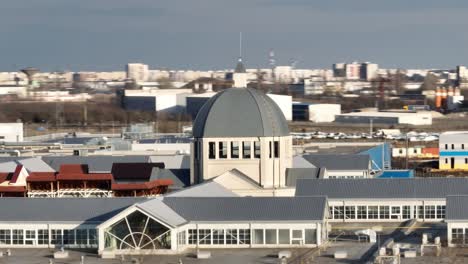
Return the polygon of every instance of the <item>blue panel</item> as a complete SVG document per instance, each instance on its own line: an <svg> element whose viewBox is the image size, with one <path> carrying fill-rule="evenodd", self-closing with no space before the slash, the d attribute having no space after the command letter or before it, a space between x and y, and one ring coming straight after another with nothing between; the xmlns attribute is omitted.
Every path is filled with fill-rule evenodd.
<svg viewBox="0 0 468 264"><path fill-rule="evenodd" d="M371 163L371 168L374 170L380 170L384 168L384 161L389 164L389 165L391 169L391 154L390 147L389 143L382 143L382 144L372 147L369 149L358 154L366 154L370 155Z"/></svg>
<svg viewBox="0 0 468 264"><path fill-rule="evenodd" d="M468 156L468 151L440 151L440 156Z"/></svg>
<svg viewBox="0 0 468 264"><path fill-rule="evenodd" d="M412 170L387 170L389 171L385 171L377 178L413 178L414 176L414 171Z"/></svg>

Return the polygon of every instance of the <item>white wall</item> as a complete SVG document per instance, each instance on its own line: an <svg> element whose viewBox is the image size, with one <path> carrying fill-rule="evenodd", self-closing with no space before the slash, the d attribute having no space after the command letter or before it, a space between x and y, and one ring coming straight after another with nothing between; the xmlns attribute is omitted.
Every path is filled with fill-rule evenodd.
<svg viewBox="0 0 468 264"><path fill-rule="evenodd" d="M23 140L23 123L0 123L0 143L1 141L10 142L22 142Z"/></svg>
<svg viewBox="0 0 468 264"><path fill-rule="evenodd" d="M279 107L283 113L286 119L286 120L291 121L292 119L292 96L284 95L271 94L267 94Z"/></svg>
<svg viewBox="0 0 468 264"><path fill-rule="evenodd" d="M329 122L333 122L335 119L335 115L337 115L341 114L341 105L339 104L313 104L309 106L309 120L316 123Z"/></svg>

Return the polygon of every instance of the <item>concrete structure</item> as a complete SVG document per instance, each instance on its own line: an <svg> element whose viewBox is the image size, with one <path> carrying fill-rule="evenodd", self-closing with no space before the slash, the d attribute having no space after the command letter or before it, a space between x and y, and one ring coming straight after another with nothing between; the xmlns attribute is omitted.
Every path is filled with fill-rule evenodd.
<svg viewBox="0 0 468 264"><path fill-rule="evenodd" d="M136 82L143 82L148 80L148 65L140 63L127 63L126 68L127 78L130 79L134 80Z"/></svg>
<svg viewBox="0 0 468 264"><path fill-rule="evenodd" d="M307 103L293 102L293 120L306 120L311 121L315 123L322 123L331 122L335 121L335 116L341 114L341 104L317 104Z"/></svg>
<svg viewBox="0 0 468 264"><path fill-rule="evenodd" d="M468 131L451 131L440 134L439 139L439 169L444 170L468 170Z"/></svg>
<svg viewBox="0 0 468 264"><path fill-rule="evenodd" d="M420 125L432 125L432 116L430 112L386 112L368 111L363 112L357 112L342 114L336 116L335 121L341 123L355 123L370 124L371 120L375 124L382 124L395 125L399 124Z"/></svg>
<svg viewBox="0 0 468 264"><path fill-rule="evenodd" d="M23 123L0 123L0 142L22 142L23 140Z"/></svg>
<svg viewBox="0 0 468 264"><path fill-rule="evenodd" d="M192 182L197 183L216 177L234 168L244 174L254 182L264 188L274 188L285 187L285 179L286 169L292 166L292 142L287 123L279 107L266 95L256 90L247 88L232 88L219 93L208 101L199 112L194 122L193 130L192 165L191 170Z"/></svg>

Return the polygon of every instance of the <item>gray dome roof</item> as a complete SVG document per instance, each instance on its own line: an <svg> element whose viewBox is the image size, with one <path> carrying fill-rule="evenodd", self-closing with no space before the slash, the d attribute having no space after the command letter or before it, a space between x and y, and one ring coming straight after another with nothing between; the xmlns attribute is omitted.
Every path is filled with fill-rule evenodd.
<svg viewBox="0 0 468 264"><path fill-rule="evenodd" d="M193 126L193 136L197 138L208 137L258 137L281 136L289 136L288 124L281 110L271 98L259 91L249 88L231 88L218 93L207 101L200 110L195 119Z"/></svg>

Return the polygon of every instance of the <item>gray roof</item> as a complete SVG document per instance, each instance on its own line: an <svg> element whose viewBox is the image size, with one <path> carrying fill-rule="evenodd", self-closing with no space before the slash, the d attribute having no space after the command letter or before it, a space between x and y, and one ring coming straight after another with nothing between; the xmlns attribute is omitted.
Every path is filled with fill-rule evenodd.
<svg viewBox="0 0 468 264"><path fill-rule="evenodd" d="M183 188L190 185L190 170L188 169L162 169L157 167L153 167L150 178L151 182L152 180L163 179L170 179L173 181L173 185L170 186L170 188Z"/></svg>
<svg viewBox="0 0 468 264"><path fill-rule="evenodd" d="M88 164L90 174L91 173L107 173L111 172L113 163L146 163L150 160L148 156L109 156L98 156L47 156L41 157L45 162L55 170L58 171L62 164Z"/></svg>
<svg viewBox="0 0 468 264"><path fill-rule="evenodd" d="M218 93L207 101L200 110L195 119L193 126L193 135L195 138L210 137L253 137L276 136L289 136L289 131L288 124L281 110L275 102L268 96L257 90L249 88L230 88Z"/></svg>
<svg viewBox="0 0 468 264"><path fill-rule="evenodd" d="M164 203L162 202L162 198L155 198L137 205L137 207L150 214L166 224L174 227L178 226L187 222L187 220L182 217L178 214L172 209Z"/></svg>
<svg viewBox="0 0 468 264"><path fill-rule="evenodd" d="M246 73L246 69L241 59L242 58L239 58L238 63L236 65L235 71L233 72L238 73Z"/></svg>
<svg viewBox="0 0 468 264"><path fill-rule="evenodd" d="M326 169L324 168L287 168L286 171L286 186L296 186L296 181L299 179L311 179L324 178L324 176Z"/></svg>
<svg viewBox="0 0 468 264"><path fill-rule="evenodd" d="M155 163L164 163L166 169L189 169L190 167L190 156L188 155L153 155L149 157L150 162Z"/></svg>
<svg viewBox="0 0 468 264"><path fill-rule="evenodd" d="M2 198L0 201L0 207L2 210L0 217L1 222L92 222L102 222L112 217L126 208L136 203L146 201L146 198Z"/></svg>
<svg viewBox="0 0 468 264"><path fill-rule="evenodd" d="M9 173L14 172L17 166L17 164L15 162L11 161L7 162L0 163L0 172L5 173Z"/></svg>
<svg viewBox="0 0 468 264"><path fill-rule="evenodd" d="M56 171L52 168L40 158L39 158L35 157L37 158L33 158L17 160L16 162L24 166L28 171L33 172L54 172Z"/></svg>
<svg viewBox="0 0 468 264"><path fill-rule="evenodd" d="M206 182L199 184L174 192L167 194L166 197L235 197L239 196L217 183L213 181L206 181Z"/></svg>
<svg viewBox="0 0 468 264"><path fill-rule="evenodd" d="M370 167L370 156L367 154L308 154L301 156L311 164L316 167L324 167L328 170L368 170Z"/></svg>
<svg viewBox="0 0 468 264"><path fill-rule="evenodd" d="M468 178L414 178L410 179L314 179L299 179L296 184L296 196L326 196L330 199L420 199L424 198L429 199L443 199L449 195L468 195Z"/></svg>
<svg viewBox="0 0 468 264"><path fill-rule="evenodd" d="M466 196L447 196L446 205L446 220L463 220L468 221L468 211L467 207L468 201L468 195Z"/></svg>
<svg viewBox="0 0 468 264"><path fill-rule="evenodd" d="M321 221L324 219L327 202L326 197L167 197L162 201L185 219L189 221L199 222L208 221Z"/></svg>

